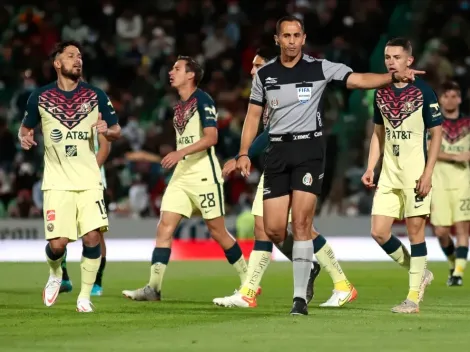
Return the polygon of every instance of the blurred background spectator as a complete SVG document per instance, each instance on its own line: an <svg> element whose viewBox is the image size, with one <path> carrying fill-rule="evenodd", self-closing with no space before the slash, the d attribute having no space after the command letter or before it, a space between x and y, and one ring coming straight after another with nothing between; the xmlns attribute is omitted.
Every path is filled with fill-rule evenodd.
<svg viewBox="0 0 470 352"><path fill-rule="evenodd" d="M177 94L168 87L168 72L178 54L191 55L206 68L202 87L216 100L219 116L219 140L217 151L221 164L237 153L251 84L251 62L258 46L273 44L276 20L288 12L304 19L307 37L305 52L313 56L347 64L357 71L384 72L383 51L387 39L398 36L412 36L417 67L427 70L425 78L435 87L449 77L462 84L465 110L469 103L468 84L469 80L470 2L466 0L416 0L404 1L382 0L174 0L133 1L105 0L97 2L45 0L31 1L3 1L0 7L0 208L0 217L41 217L42 195L40 188L43 163L41 137L37 132L38 147L29 152L21 152L15 137L31 90L55 80L55 74L47 56L57 41L74 39L82 43L86 80L106 91L113 103L123 128L123 138L114 144L106 166L111 213L117 216L158 216L161 198L172 172L161 168L159 161L175 148L175 136L172 124L172 107L177 99ZM372 91L348 91L341 87L331 86L325 99L326 127L329 161L326 168L324 190L317 211L352 216L369 213L373 194L361 187L360 180L367 156L371 129ZM224 183L228 213L244 214L251 203L260 172L256 172L248 181L237 175L230 176ZM255 168L261 168L261 158L253 163Z"/></svg>

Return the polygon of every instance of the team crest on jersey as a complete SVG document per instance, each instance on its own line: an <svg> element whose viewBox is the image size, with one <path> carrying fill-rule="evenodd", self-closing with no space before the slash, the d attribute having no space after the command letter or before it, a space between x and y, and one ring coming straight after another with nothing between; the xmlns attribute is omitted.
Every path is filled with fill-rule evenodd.
<svg viewBox="0 0 470 352"><path fill-rule="evenodd" d="M299 102L303 104L308 102L310 99L312 95L312 87L298 87L297 90L297 94Z"/></svg>
<svg viewBox="0 0 470 352"><path fill-rule="evenodd" d="M46 91L39 95L38 100L38 105L57 120L64 126L70 130L77 126L82 120L86 118L91 111L98 105L98 99L96 91L82 87L70 98L67 97L57 89L51 89Z"/></svg>
<svg viewBox="0 0 470 352"><path fill-rule="evenodd" d="M183 134L189 121L197 110L197 99L194 97L188 101L184 103L180 101L174 108L174 120L173 118L174 127L181 136Z"/></svg>
<svg viewBox="0 0 470 352"><path fill-rule="evenodd" d="M453 144L458 142L467 136L470 132L470 118L464 117L465 118L460 118L456 120L444 119L442 126L443 135L443 139L447 141L448 143Z"/></svg>
<svg viewBox="0 0 470 352"><path fill-rule="evenodd" d="M424 100L421 90L414 86L409 86L399 93L397 93L390 87L378 90L377 92L376 103L382 114L389 122L392 127L395 128L399 127L403 122L406 119L423 106Z"/></svg>

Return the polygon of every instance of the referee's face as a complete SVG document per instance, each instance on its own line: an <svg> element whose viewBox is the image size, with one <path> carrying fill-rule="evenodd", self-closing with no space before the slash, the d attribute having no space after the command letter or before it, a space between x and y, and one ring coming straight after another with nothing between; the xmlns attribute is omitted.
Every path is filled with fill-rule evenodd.
<svg viewBox="0 0 470 352"><path fill-rule="evenodd" d="M279 32L275 37L275 41L277 42L280 47L283 54L288 57L295 57L299 55L305 42L306 36L302 29L301 24L296 21L286 21L281 24Z"/></svg>
<svg viewBox="0 0 470 352"><path fill-rule="evenodd" d="M251 76L254 77L259 68L261 68L267 62L261 56L257 55L256 55L252 63Z"/></svg>

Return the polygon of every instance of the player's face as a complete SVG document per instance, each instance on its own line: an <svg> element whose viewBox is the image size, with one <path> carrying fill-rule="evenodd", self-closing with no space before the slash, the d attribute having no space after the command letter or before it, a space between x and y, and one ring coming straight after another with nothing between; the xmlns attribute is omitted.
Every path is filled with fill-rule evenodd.
<svg viewBox="0 0 470 352"><path fill-rule="evenodd" d="M461 103L461 93L454 90L449 90L440 95L439 99L439 103L443 111L449 112L453 112L456 111Z"/></svg>
<svg viewBox="0 0 470 352"><path fill-rule="evenodd" d="M186 72L186 61L184 60L178 60L174 65L172 69L169 73L169 77L170 83L172 87L176 88L180 87L185 84L194 77L194 73L192 72Z"/></svg>
<svg viewBox="0 0 470 352"><path fill-rule="evenodd" d="M280 33L277 35L275 35L275 41L279 44L282 53L288 57L292 58L297 56L301 51L302 47L305 43L306 36L302 29L300 23L296 21L286 21L281 24L280 29Z"/></svg>
<svg viewBox="0 0 470 352"><path fill-rule="evenodd" d="M82 77L82 67L83 63L81 54L78 48L74 46L67 46L64 50L57 58L54 63L56 68L59 69L60 74L65 77L69 78L76 81Z"/></svg>
<svg viewBox="0 0 470 352"><path fill-rule="evenodd" d="M258 55L256 55L252 63L251 76L254 77L259 68L260 68L265 65L266 61L261 57Z"/></svg>
<svg viewBox="0 0 470 352"><path fill-rule="evenodd" d="M414 59L403 47L399 46L386 46L385 51L385 65L388 71L391 72L403 71L413 63Z"/></svg>

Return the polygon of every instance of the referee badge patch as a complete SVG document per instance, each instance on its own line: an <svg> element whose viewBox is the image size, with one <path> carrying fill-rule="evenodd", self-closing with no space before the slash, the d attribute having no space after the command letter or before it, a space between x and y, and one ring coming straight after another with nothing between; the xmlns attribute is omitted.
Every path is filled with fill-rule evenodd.
<svg viewBox="0 0 470 352"><path fill-rule="evenodd" d="M279 106L279 102L277 98L274 98L270 100L270 107L273 109L277 108Z"/></svg>
<svg viewBox="0 0 470 352"><path fill-rule="evenodd" d="M310 87L298 87L297 90L297 94L299 102L303 104L308 102L310 99L312 95L312 88Z"/></svg>
<svg viewBox="0 0 470 352"><path fill-rule="evenodd" d="M303 184L307 186L311 186L313 181L312 175L310 173L306 173L303 178L302 180Z"/></svg>

